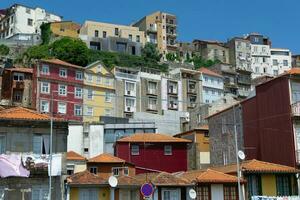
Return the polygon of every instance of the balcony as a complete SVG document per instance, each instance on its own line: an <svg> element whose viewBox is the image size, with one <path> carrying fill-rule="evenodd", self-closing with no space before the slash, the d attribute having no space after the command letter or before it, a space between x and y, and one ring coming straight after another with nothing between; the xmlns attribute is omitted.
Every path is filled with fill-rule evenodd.
<svg viewBox="0 0 300 200"><path fill-rule="evenodd" d="M300 115L300 102L296 102L292 104L291 107L292 116L296 116L299 117Z"/></svg>
<svg viewBox="0 0 300 200"><path fill-rule="evenodd" d="M155 25L148 27L147 31L149 32L156 33L157 32L157 28L156 23Z"/></svg>
<svg viewBox="0 0 300 200"><path fill-rule="evenodd" d="M167 36L174 37L176 37L178 35L174 32L168 31L167 34Z"/></svg>
<svg viewBox="0 0 300 200"><path fill-rule="evenodd" d="M12 86L14 89L24 89L25 87L24 81L18 81L14 80Z"/></svg>
<svg viewBox="0 0 300 200"><path fill-rule="evenodd" d="M115 76L120 78L131 79L135 80L138 79L138 75L136 74L132 74L120 72L116 71L118 72L115 72Z"/></svg>
<svg viewBox="0 0 300 200"><path fill-rule="evenodd" d="M148 88L147 93L147 94L152 95L157 95L157 90L152 88Z"/></svg>

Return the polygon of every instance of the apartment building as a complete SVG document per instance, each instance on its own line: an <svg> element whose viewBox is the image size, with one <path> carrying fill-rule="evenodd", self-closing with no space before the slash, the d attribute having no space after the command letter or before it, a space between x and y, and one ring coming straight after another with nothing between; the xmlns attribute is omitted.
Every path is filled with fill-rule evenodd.
<svg viewBox="0 0 300 200"><path fill-rule="evenodd" d="M275 48L271 48L270 50L272 66L268 73L270 75L276 76L285 72L286 71L290 70L292 67L292 62L291 53L289 49Z"/></svg>
<svg viewBox="0 0 300 200"><path fill-rule="evenodd" d="M200 73L200 81L202 81L202 89L201 91L203 92L201 101L199 102L204 103L208 103L206 104L212 103L221 98L223 98L222 97L224 93L224 86L223 77L219 74L204 67L203 67L198 70Z"/></svg>
<svg viewBox="0 0 300 200"><path fill-rule="evenodd" d="M104 66L101 61L97 61L85 67L84 72L84 87L83 102L84 106L83 107L84 113L83 122L99 122L99 116L115 116L115 111L114 107L115 107L116 98L114 76L112 72Z"/></svg>
<svg viewBox="0 0 300 200"><path fill-rule="evenodd" d="M2 89L0 105L4 105L16 106L31 107L32 105L32 76L33 70L30 68L4 68L4 70L2 76Z"/></svg>
<svg viewBox="0 0 300 200"><path fill-rule="evenodd" d="M145 36L144 32L139 30L139 28L130 26L121 25L98 22L90 21L85 21L80 30L80 37L87 45L91 49L105 51L110 51L115 52L126 53L132 55L141 55L141 49L145 43Z"/></svg>
<svg viewBox="0 0 300 200"><path fill-rule="evenodd" d="M165 56L168 52L176 52L177 50L176 42L177 34L177 20L176 16L168 13L160 12L162 11L158 11L144 17L138 21L132 24L132 26L140 28L139 29L139 30L144 32L146 41L151 43L156 44L159 51L161 53Z"/></svg>
<svg viewBox="0 0 300 200"><path fill-rule="evenodd" d="M195 53L195 50L193 44L188 42L178 42L177 45L178 50L178 54L181 60L190 62L190 61L193 57Z"/></svg>
<svg viewBox="0 0 300 200"><path fill-rule="evenodd" d="M300 67L300 55L292 55L292 65L293 69L295 67Z"/></svg>
<svg viewBox="0 0 300 200"><path fill-rule="evenodd" d="M34 66L33 73L33 92L32 96L33 100L32 103L34 108L38 111L42 113L52 113L56 117L60 117L66 120L70 120L81 121L83 113L83 82L84 68L80 66L75 65L62 61L58 59L42 59Z"/></svg>
<svg viewBox="0 0 300 200"><path fill-rule="evenodd" d="M221 62L222 63L229 63L229 51L227 47L226 47L224 43L218 41L200 40L193 40L193 42L192 43L196 54L197 54L206 60L211 60L215 61L217 60Z"/></svg>
<svg viewBox="0 0 300 200"><path fill-rule="evenodd" d="M5 15L0 21L0 38L4 38L6 39L18 34L30 35L31 34L41 34L40 26L44 23L60 21L62 20L62 17L48 12L44 9L39 7L33 8L18 4L15 4L10 7L6 9Z"/></svg>

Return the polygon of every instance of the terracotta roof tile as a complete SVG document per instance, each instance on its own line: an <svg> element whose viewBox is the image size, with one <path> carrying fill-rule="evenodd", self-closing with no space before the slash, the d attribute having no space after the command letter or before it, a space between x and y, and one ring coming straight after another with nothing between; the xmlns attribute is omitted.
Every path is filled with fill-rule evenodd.
<svg viewBox="0 0 300 200"><path fill-rule="evenodd" d="M36 112L36 111L21 107L13 107L11 108L0 110L0 119L5 119L10 120L8 119L19 120L35 120L40 121L40 120L44 121L48 121L50 120L50 116L45 114L43 114ZM63 119L55 118L53 119L56 121L63 121Z"/></svg>
<svg viewBox="0 0 300 200"><path fill-rule="evenodd" d="M211 75L209 76L214 76L222 78L222 77L224 77L219 74L206 68L207 67L200 67L202 68L198 69L198 71L204 74Z"/></svg>
<svg viewBox="0 0 300 200"><path fill-rule="evenodd" d="M53 59L41 59L42 62L44 62L52 64L61 65L67 67L79 68L83 68L83 67L76 65L63 61L59 59L51 58Z"/></svg>
<svg viewBox="0 0 300 200"><path fill-rule="evenodd" d="M117 142L173 142L178 143L182 142L183 143L188 143L192 141L180 138L173 137L169 135L162 134L156 133L138 133L133 135L119 139Z"/></svg>
<svg viewBox="0 0 300 200"><path fill-rule="evenodd" d="M293 68L285 72L288 74L295 75L299 75L300 73L300 68L299 67L297 68Z"/></svg>
<svg viewBox="0 0 300 200"><path fill-rule="evenodd" d="M84 161L86 160L86 158L77 153L73 151L68 151L67 154L67 160L71 160Z"/></svg>
<svg viewBox="0 0 300 200"><path fill-rule="evenodd" d="M101 185L108 185L107 180L104 179L95 174L88 172L90 171L85 170L85 171L77 173L74 174L67 178L67 182L71 185L96 185L94 184Z"/></svg>
<svg viewBox="0 0 300 200"><path fill-rule="evenodd" d="M31 68L5 68L5 70L9 71L18 72L29 73L33 73L33 69Z"/></svg>
<svg viewBox="0 0 300 200"><path fill-rule="evenodd" d="M187 180L177 176L176 175L165 172L162 172L158 173L154 173L140 174L135 176L134 178L135 178L141 182L144 183L148 181L149 181L155 185L158 186L186 186L191 185L191 182L187 181Z"/></svg>
<svg viewBox="0 0 300 200"><path fill-rule="evenodd" d="M121 186L129 186L127 185L134 186L139 186L143 184L144 182L140 180L137 179L137 178L129 176L122 175L117 177L118 181L118 185Z"/></svg>
<svg viewBox="0 0 300 200"><path fill-rule="evenodd" d="M251 160L245 161L241 163L241 170L244 172L249 173L253 172L258 173L298 173L300 172L298 169L288 166L278 164L267 162L256 160L255 159ZM223 166L215 167L212 169L226 173L236 173L236 164L231 164Z"/></svg>
<svg viewBox="0 0 300 200"><path fill-rule="evenodd" d="M92 158L88 159L88 162L101 163L125 163L126 161L124 160L107 153L102 153L104 154L101 154Z"/></svg>

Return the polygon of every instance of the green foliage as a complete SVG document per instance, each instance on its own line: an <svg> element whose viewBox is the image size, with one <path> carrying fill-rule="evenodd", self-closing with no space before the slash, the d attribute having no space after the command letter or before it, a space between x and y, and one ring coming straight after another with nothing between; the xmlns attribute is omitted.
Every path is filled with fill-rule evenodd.
<svg viewBox="0 0 300 200"><path fill-rule="evenodd" d="M149 61L154 61L159 62L162 56L158 51L155 44L151 43L146 43L144 47L142 49L142 56L144 60Z"/></svg>
<svg viewBox="0 0 300 200"><path fill-rule="evenodd" d="M201 67L209 67L215 64L220 63L220 61L218 60L206 60L204 59L200 56L195 56L191 59L194 63L195 69L199 69Z"/></svg>
<svg viewBox="0 0 300 200"><path fill-rule="evenodd" d="M49 44L51 38L51 34L50 23L44 23L40 26L41 32L42 45Z"/></svg>
<svg viewBox="0 0 300 200"><path fill-rule="evenodd" d="M48 45L42 45L38 46L33 46L27 49L25 53L24 52L23 57L25 57L26 60L30 62L33 59L38 59L47 58L51 57Z"/></svg>
<svg viewBox="0 0 300 200"><path fill-rule="evenodd" d="M5 46L7 45L1 44L0 47L0 55L8 55L10 50L9 47Z"/></svg>
<svg viewBox="0 0 300 200"><path fill-rule="evenodd" d="M166 55L166 59L169 61L175 61L176 59L176 54L172 53L167 53Z"/></svg>
<svg viewBox="0 0 300 200"><path fill-rule="evenodd" d="M67 37L63 37L62 39L58 40L57 40L50 45L51 53L52 56L70 63L82 66L86 66L88 64L88 60L89 50L84 42L79 39L74 39Z"/></svg>

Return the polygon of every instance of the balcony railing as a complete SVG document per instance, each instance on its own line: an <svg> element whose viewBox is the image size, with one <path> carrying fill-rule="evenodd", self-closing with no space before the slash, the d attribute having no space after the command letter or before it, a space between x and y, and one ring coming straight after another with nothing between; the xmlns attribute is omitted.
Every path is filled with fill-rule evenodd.
<svg viewBox="0 0 300 200"><path fill-rule="evenodd" d="M14 80L13 83L13 88L18 89L24 89L24 81L18 81Z"/></svg>
<svg viewBox="0 0 300 200"><path fill-rule="evenodd" d="M293 116L300 116L300 102L296 102L292 104L291 107L291 111Z"/></svg>
<svg viewBox="0 0 300 200"><path fill-rule="evenodd" d="M134 80L138 78L138 75L125 73L121 72L115 72L115 76L117 77L129 79L134 79Z"/></svg>

